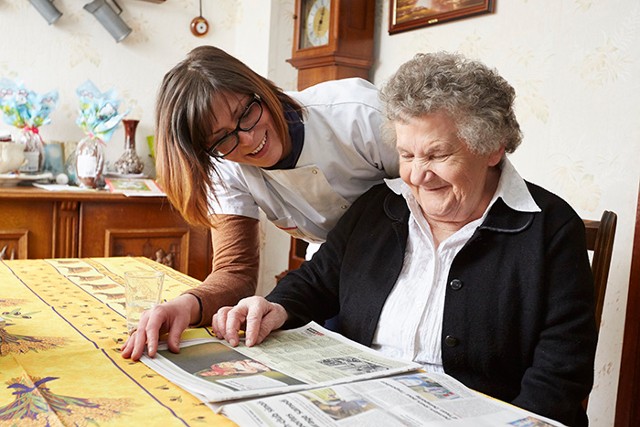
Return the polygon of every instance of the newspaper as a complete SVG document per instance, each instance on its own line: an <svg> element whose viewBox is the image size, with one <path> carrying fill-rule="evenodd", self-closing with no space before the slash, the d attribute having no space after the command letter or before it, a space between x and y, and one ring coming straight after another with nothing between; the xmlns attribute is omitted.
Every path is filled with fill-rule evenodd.
<svg viewBox="0 0 640 427"><path fill-rule="evenodd" d="M186 340L181 343L180 353L174 354L167 350L166 344L160 345L156 357L152 359L145 355L140 360L172 382L193 394L205 402L219 402L281 393L399 374L420 369L421 365L416 363L391 359L369 348L323 328L313 321L302 328L273 332L258 346L246 347L242 341L236 348L232 347L225 341L214 338Z"/></svg>
<svg viewBox="0 0 640 427"><path fill-rule="evenodd" d="M228 404L221 407L221 413L242 427L327 427L332 426L353 427L436 426L490 426L529 427L562 426L562 424L470 390L461 383L446 374L422 372L320 388Z"/></svg>

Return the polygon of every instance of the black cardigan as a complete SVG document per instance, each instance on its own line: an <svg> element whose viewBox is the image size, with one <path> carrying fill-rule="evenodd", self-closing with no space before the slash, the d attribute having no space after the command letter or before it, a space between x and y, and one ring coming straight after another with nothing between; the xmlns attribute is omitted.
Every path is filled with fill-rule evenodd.
<svg viewBox="0 0 640 427"><path fill-rule="evenodd" d="M442 334L442 357L445 372L476 390L569 425L583 426L589 424L581 402L591 391L597 334L594 319L594 299L593 280L586 248L583 222L565 201L540 187L527 183L529 190L542 212L525 213L512 210L499 198L492 207L485 220L455 258L448 275ZM371 345L382 308L401 271L408 231L409 210L403 197L392 192L384 183L373 188L359 198L339 222L312 260L285 276L266 299L284 306L290 317L284 327L300 326L312 320L321 323L337 314L343 335L365 345Z"/></svg>

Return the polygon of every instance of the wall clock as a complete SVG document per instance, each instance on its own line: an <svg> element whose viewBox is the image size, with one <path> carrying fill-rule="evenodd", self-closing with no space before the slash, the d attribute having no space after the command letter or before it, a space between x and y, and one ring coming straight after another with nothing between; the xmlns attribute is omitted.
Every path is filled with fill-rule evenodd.
<svg viewBox="0 0 640 427"><path fill-rule="evenodd" d="M207 20L203 17L202 12L202 0L200 0L199 3L200 8L199 11L200 11L199 15L192 20L190 24L190 29L192 34L197 37L201 37L207 34L209 28L209 24Z"/></svg>
<svg viewBox="0 0 640 427"><path fill-rule="evenodd" d="M370 68L373 62L373 40L375 13L375 2L370 0L295 0L294 27L294 37L291 58L287 61L298 69L298 90L323 81L351 77L360 77L368 79Z"/></svg>
<svg viewBox="0 0 640 427"><path fill-rule="evenodd" d="M193 35L200 37L206 35L209 29L209 24L207 20L202 16L198 16L192 20L190 25L190 29Z"/></svg>

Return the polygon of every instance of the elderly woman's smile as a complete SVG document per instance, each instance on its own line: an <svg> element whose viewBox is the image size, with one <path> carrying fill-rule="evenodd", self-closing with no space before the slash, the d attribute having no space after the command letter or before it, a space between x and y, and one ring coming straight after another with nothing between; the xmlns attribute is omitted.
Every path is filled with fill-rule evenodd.
<svg viewBox="0 0 640 427"><path fill-rule="evenodd" d="M400 176L407 183L431 226L435 228L446 228L454 232L469 221L480 218L487 207L496 189L499 178L499 171L496 167L505 152L500 149L488 155L482 155L472 152L464 141L458 137L456 123L444 111L413 118L406 122L399 121L395 123L397 146L400 156Z"/></svg>

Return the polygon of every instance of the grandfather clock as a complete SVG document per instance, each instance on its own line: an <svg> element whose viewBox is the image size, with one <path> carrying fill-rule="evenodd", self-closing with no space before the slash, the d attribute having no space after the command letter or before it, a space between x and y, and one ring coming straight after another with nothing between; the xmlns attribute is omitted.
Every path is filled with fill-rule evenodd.
<svg viewBox="0 0 640 427"><path fill-rule="evenodd" d="M288 62L298 70L298 89L300 90L323 81L354 77L369 79L369 71L373 61L373 41L375 14L375 0L295 0L294 33L292 55Z"/></svg>
<svg viewBox="0 0 640 427"><path fill-rule="evenodd" d="M369 80L369 72L373 62L373 40L375 16L375 0L295 0L294 31L292 57L287 61L298 70L298 91L321 82L345 78L358 77ZM291 237L288 270L296 270L305 259L307 242ZM277 275L278 280L287 272Z"/></svg>

